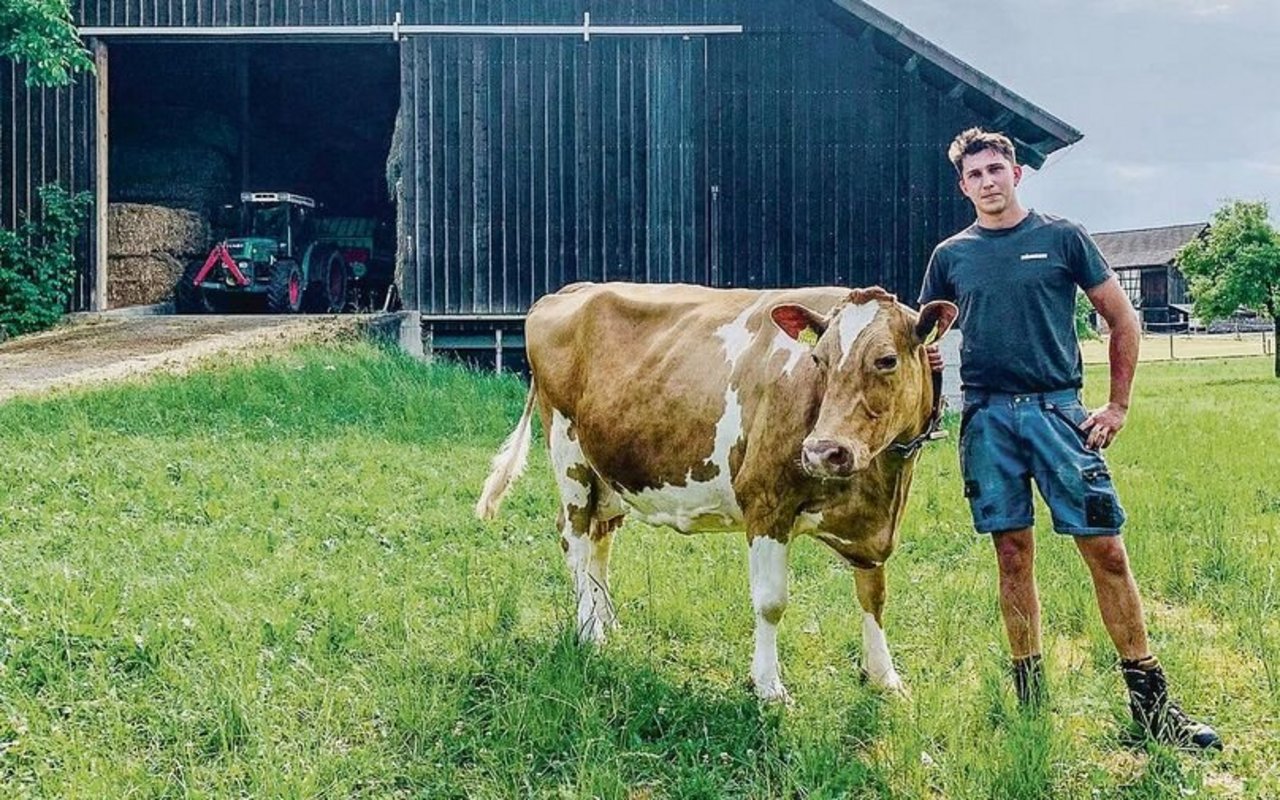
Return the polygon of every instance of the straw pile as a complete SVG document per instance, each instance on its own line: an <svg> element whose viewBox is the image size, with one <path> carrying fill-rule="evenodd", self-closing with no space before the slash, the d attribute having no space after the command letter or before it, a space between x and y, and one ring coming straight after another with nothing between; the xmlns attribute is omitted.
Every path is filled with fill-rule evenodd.
<svg viewBox="0 0 1280 800"><path fill-rule="evenodd" d="M144 146L121 145L112 150L112 201L153 204L188 209L206 214L219 204L229 201L236 193L228 157L214 150L201 147L181 147L159 148Z"/></svg>
<svg viewBox="0 0 1280 800"><path fill-rule="evenodd" d="M184 256L205 252L209 236L208 226L203 217L190 211L147 205L124 203L112 203L108 209L108 232L109 254L113 256L139 256L162 252Z"/></svg>
<svg viewBox="0 0 1280 800"><path fill-rule="evenodd" d="M158 303L169 298L188 261L207 255L209 232L206 220L194 212L157 206L120 203L108 207L108 302L110 307Z"/></svg>
<svg viewBox="0 0 1280 800"><path fill-rule="evenodd" d="M148 256L127 256L110 259L108 277L108 303L111 308L136 305L146 305L162 302L172 297L173 289L184 269L184 263L172 255L162 253Z"/></svg>

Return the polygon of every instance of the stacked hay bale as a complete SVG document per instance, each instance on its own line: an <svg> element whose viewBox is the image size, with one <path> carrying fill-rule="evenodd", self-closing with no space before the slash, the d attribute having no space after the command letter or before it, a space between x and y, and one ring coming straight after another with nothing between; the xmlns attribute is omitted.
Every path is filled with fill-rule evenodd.
<svg viewBox="0 0 1280 800"><path fill-rule="evenodd" d="M207 255L209 242L209 227L204 217L192 211L149 205L125 203L113 203L108 206L108 307L151 304L168 300L188 261Z"/></svg>
<svg viewBox="0 0 1280 800"><path fill-rule="evenodd" d="M220 203L232 201L235 193L229 165L225 157L214 151L198 147L179 147L157 148L146 146L121 145L113 149L112 201L151 203L188 209L207 214Z"/></svg>
<svg viewBox="0 0 1280 800"><path fill-rule="evenodd" d="M189 107L153 105L125 108L112 116L108 220L108 304L113 307L168 301L188 261L207 255L210 236L208 220L219 205L234 201L237 190L232 168L239 151L239 136L234 126L220 114Z"/></svg>
<svg viewBox="0 0 1280 800"><path fill-rule="evenodd" d="M232 168L239 154L239 134L226 118L212 112L180 107L157 106L126 111L112 118L110 202L142 203L189 209L207 215L219 205L234 201L237 187Z"/></svg>

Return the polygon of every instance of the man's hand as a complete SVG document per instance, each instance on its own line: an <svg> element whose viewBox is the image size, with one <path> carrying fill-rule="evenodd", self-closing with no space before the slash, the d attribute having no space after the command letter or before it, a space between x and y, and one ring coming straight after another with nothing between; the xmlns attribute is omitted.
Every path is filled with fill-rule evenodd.
<svg viewBox="0 0 1280 800"><path fill-rule="evenodd" d="M1088 435L1086 442L1086 447L1096 450L1108 447L1114 440L1116 436L1124 426L1128 410L1116 403L1109 403L1091 414L1080 426Z"/></svg>
<svg viewBox="0 0 1280 800"><path fill-rule="evenodd" d="M935 372L943 372L945 364L939 345L930 345L925 348L930 368Z"/></svg>

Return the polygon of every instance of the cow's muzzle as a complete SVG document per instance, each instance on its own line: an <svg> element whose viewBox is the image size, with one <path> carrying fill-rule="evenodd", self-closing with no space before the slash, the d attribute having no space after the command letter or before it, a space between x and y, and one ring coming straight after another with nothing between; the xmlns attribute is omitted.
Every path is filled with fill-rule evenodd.
<svg viewBox="0 0 1280 800"><path fill-rule="evenodd" d="M865 451L861 448L830 439L807 439L802 446L801 463L806 473L812 477L831 479L846 479L865 467L867 461Z"/></svg>

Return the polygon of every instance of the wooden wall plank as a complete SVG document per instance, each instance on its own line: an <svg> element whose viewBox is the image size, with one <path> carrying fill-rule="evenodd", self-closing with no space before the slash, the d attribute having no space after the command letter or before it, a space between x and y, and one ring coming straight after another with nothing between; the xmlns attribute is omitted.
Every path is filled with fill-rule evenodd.
<svg viewBox="0 0 1280 800"><path fill-rule="evenodd" d="M530 79L529 83L530 115L529 131L530 175L528 186L530 216L529 220L530 248L528 263L530 282L525 300L529 305L539 296L547 291L547 274L549 267L547 259L548 217L547 188L550 176L547 171L547 94L546 77L548 40L536 39L530 43Z"/></svg>

